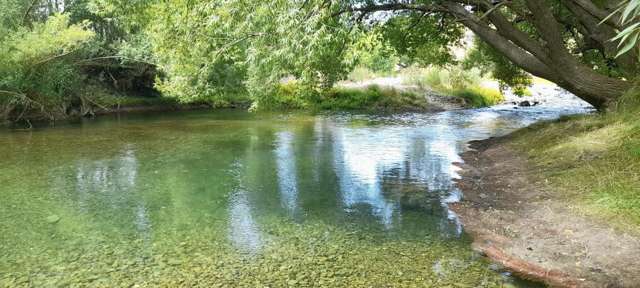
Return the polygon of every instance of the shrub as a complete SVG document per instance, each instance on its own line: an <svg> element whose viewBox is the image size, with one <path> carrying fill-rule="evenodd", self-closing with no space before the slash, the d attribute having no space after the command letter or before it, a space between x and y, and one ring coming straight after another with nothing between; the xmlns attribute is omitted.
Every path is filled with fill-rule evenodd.
<svg viewBox="0 0 640 288"><path fill-rule="evenodd" d="M350 81L355 82L359 82L371 79L378 77L378 75L374 72L366 67L358 66L348 75L347 79Z"/></svg>
<svg viewBox="0 0 640 288"><path fill-rule="evenodd" d="M327 110L365 110L374 111L413 110L423 110L427 108L427 104L426 99L422 96L412 92L399 90L392 88L382 88L376 85L371 85L364 89L354 88L345 88L341 87L333 88L323 94L316 106L320 109Z"/></svg>
<svg viewBox="0 0 640 288"><path fill-rule="evenodd" d="M380 111L408 110L415 111L427 109L427 103L425 97L415 93L407 91L402 91L391 88L383 88L376 85L372 85L364 88L356 88L336 87L326 90L321 91L311 90L302 86L294 81L279 84L275 91L273 96L264 98L267 102L261 101L258 105L253 107L254 110L295 110L299 109L312 110L334 110L332 111L347 110Z"/></svg>
<svg viewBox="0 0 640 288"><path fill-rule="evenodd" d="M432 89L441 93L464 98L467 103L474 107L481 107L495 105L503 101L504 97L499 90L491 88L482 87L481 84L483 80L478 69L474 69L466 70L459 66L453 66L446 68L438 67L418 68L414 67L407 69L404 74L406 84L415 85L422 89Z"/></svg>
<svg viewBox="0 0 640 288"><path fill-rule="evenodd" d="M483 107L495 105L500 103L505 100L502 94L499 90L493 88L489 88L478 86L463 88L458 90L454 90L453 93L456 96L463 98L467 103L473 107Z"/></svg>
<svg viewBox="0 0 640 288"><path fill-rule="evenodd" d="M4 113L7 118L13 109L16 119L31 111L37 111L52 119L57 115L64 114L67 106L71 102L82 78L70 60L81 47L95 35L87 28L88 24L70 25L68 15L56 15L49 17L45 23L34 23L32 28L20 27L8 33L0 42L0 94L3 99Z"/></svg>

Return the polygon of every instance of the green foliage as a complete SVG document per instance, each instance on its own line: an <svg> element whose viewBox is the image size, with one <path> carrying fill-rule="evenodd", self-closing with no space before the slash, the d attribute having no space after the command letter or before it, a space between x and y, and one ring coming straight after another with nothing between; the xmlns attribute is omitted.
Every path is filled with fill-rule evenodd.
<svg viewBox="0 0 640 288"><path fill-rule="evenodd" d="M498 104L505 100L501 92L492 88L482 87L483 77L478 69L465 69L461 66L457 66L420 68L412 67L403 72L408 85L415 85L422 89L431 89L443 94L451 95L463 98L467 104L473 107L481 107L490 106Z"/></svg>
<svg viewBox="0 0 640 288"><path fill-rule="evenodd" d="M308 109L310 105L310 99L314 93L310 92L296 81L290 81L288 82L278 84L271 97L265 97L261 102L253 104L252 109L255 110L289 110Z"/></svg>
<svg viewBox="0 0 640 288"><path fill-rule="evenodd" d="M21 108L23 113L28 110L38 109L47 114L49 118L55 118L56 114L63 114L82 77L78 74L76 68L71 62L75 53L94 36L93 32L87 29L87 23L70 25L68 15L54 15L43 23L34 23L32 28L20 27L8 34L0 43L0 52L3 56L0 60L0 95L3 99L5 114L16 108Z"/></svg>
<svg viewBox="0 0 640 288"><path fill-rule="evenodd" d="M379 30L374 30L367 33L365 32L354 45L350 47L349 56L353 58L352 62L357 63L358 68L365 68L375 73L382 74L388 74L392 73L399 62L399 58L396 52L383 37Z"/></svg>
<svg viewBox="0 0 640 288"><path fill-rule="evenodd" d="M358 110L375 112L388 111L422 111L428 108L425 97L417 93L372 85L361 88L335 87L330 89L312 91L302 86L298 82L292 81L291 82L280 84L274 95L267 98L269 102L264 101L260 102L260 106L253 109L268 110L295 110L299 109L314 110L329 110L333 111L348 110Z"/></svg>
<svg viewBox="0 0 640 288"><path fill-rule="evenodd" d="M617 36L612 39L612 41L619 41L619 46L618 44L619 51L616 57L618 57L634 49L639 49L638 42L640 35L640 22L638 22L638 17L640 17L640 0L624 0L619 4L619 8L610 15L609 17L616 15L620 15L619 24L624 28Z"/></svg>
<svg viewBox="0 0 640 288"><path fill-rule="evenodd" d="M320 109L327 110L358 110L381 111L389 111L400 110L405 111L409 110L414 111L419 111L427 109L427 103L425 97L413 92L399 90L391 88L383 88L372 84L364 89L356 88L345 88L339 87L331 89L322 95L320 102L316 104Z"/></svg>
<svg viewBox="0 0 640 288"><path fill-rule="evenodd" d="M5 0L0 0L0 7L3 9L0 9L0 41L6 37L14 30L21 26L22 26L23 15L26 10L28 5L27 1Z"/></svg>
<svg viewBox="0 0 640 288"><path fill-rule="evenodd" d="M476 40L474 46L467 55L463 63L464 69L478 68L483 74L490 73L492 77L499 81L501 90L505 90L507 87L511 88L515 95L524 96L527 94L527 88L533 84L531 75L524 71L494 49L484 42L480 40Z"/></svg>
<svg viewBox="0 0 640 288"><path fill-rule="evenodd" d="M154 16L146 26L145 31L148 35L157 62L165 77L158 79L157 87L161 92L185 102L204 99L214 99L226 94L238 94L249 93L256 102L269 101L265 97L271 96L282 78L292 76L309 88L328 87L345 76L353 65L344 60L347 44L352 43L351 30L339 24L341 17L334 17L332 9L322 9L323 1L306 1L304 5L283 0L262 2L234 0L223 2L199 1L182 1L158 2L151 6Z"/></svg>
<svg viewBox="0 0 640 288"><path fill-rule="evenodd" d="M399 54L404 56L408 64L413 63L425 66L430 65L445 65L455 63L455 58L451 47L458 44L464 35L464 28L454 19L446 17L430 17L420 14L402 14L394 17L385 22L381 27L382 33L387 41L392 45Z"/></svg>
<svg viewBox="0 0 640 288"><path fill-rule="evenodd" d="M471 86L473 87L464 88L452 91L453 95L463 98L467 104L473 107L485 107L495 105L500 103L504 101L504 97L501 92L496 89L478 86Z"/></svg>

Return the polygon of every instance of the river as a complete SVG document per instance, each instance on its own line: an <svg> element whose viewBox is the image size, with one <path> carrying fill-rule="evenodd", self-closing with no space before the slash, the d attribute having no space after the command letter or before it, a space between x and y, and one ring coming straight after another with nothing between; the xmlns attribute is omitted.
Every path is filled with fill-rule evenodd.
<svg viewBox="0 0 640 288"><path fill-rule="evenodd" d="M388 286L427 287L499 287L504 284L519 286L529 285L502 273L471 250L470 240L446 203L461 200L462 194L452 182L458 175L454 164L469 141L502 135L535 122L588 111L580 105L566 109L551 104L517 109L509 105L426 114L373 115L349 113L327 115L281 114L256 114L237 111L184 112L110 116L26 132L0 131L0 286L188 287L282 287L334 286L353 287Z"/></svg>

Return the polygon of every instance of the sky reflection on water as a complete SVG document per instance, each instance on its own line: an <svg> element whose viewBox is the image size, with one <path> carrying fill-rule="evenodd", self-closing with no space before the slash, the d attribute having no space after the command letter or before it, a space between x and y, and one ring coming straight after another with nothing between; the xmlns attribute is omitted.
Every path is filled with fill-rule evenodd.
<svg viewBox="0 0 640 288"><path fill-rule="evenodd" d="M135 117L113 121L106 118L84 125L74 125L25 133L1 132L0 142L4 155L0 171L4 200L0 205L4 219L0 227L0 252L10 266L0 267L0 273L24 257L47 258L49 254L28 250L34 244L44 249L68 246L68 239L81 239L86 247L105 241L132 241L153 253L162 253L157 244L166 239L184 239L204 236L212 242L228 242L243 253L259 254L276 235L264 227L276 217L302 225L309 221L317 221L358 231L372 230L393 237L429 234L452 240L461 236L462 228L445 203L459 200L463 194L454 186L453 179L460 177L454 162L458 162L469 141L504 134L537 121L555 118L560 115L586 112L581 108L571 110L542 107L517 110L504 106L484 109L451 111L431 114L409 114L382 116L343 114L327 116L268 116L237 112L197 112ZM43 219L50 215L61 216L60 225L54 230ZM35 227L28 231L18 227Z"/></svg>

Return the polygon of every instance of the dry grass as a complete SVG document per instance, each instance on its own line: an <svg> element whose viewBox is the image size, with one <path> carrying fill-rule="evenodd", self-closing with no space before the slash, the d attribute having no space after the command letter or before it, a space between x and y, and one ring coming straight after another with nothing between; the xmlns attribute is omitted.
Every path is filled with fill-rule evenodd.
<svg viewBox="0 0 640 288"><path fill-rule="evenodd" d="M536 164L559 197L582 213L604 219L619 227L630 227L640 232L640 108L625 105L625 109L619 109L607 113L569 117L553 122L536 125L515 134L514 146L530 155L531 161ZM640 97L640 93L630 93L625 99Z"/></svg>

